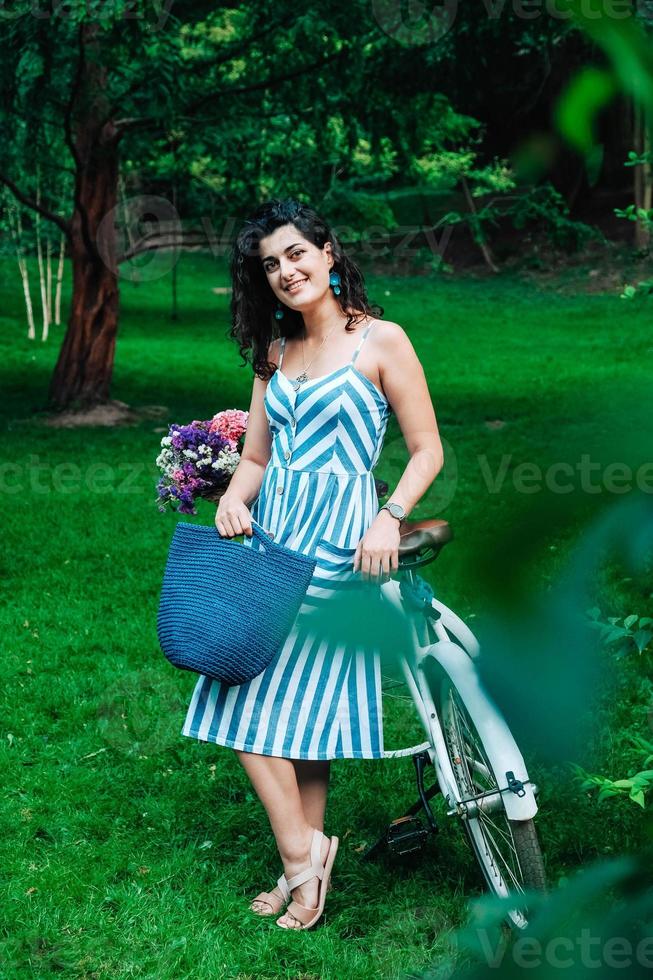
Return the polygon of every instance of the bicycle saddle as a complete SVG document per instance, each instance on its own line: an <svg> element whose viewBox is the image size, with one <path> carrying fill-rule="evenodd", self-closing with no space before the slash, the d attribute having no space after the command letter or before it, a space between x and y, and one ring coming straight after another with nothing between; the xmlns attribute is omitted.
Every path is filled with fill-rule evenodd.
<svg viewBox="0 0 653 980"><path fill-rule="evenodd" d="M447 521L439 519L424 519L411 521L405 518L399 525L400 534L399 557L405 556L417 553L428 547L433 548L437 554L444 545L453 539L453 532Z"/></svg>

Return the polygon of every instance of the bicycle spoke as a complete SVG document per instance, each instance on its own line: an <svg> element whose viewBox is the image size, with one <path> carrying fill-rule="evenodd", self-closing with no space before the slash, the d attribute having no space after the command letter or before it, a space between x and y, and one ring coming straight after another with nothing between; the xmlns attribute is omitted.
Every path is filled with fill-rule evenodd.
<svg viewBox="0 0 653 980"><path fill-rule="evenodd" d="M471 761L471 765L475 773L484 776L486 781L486 785L481 787L481 791L485 791L487 789L491 789L491 774L487 768L487 767L472 757Z"/></svg>
<svg viewBox="0 0 653 980"><path fill-rule="evenodd" d="M519 891L523 892L523 885L502 853L499 848L493 847L493 856L502 864L513 883L514 888L518 889ZM517 864L520 875L521 873L521 867L517 859ZM517 858L517 854L511 846L511 850ZM490 842L493 843L492 839L490 836Z"/></svg>
<svg viewBox="0 0 653 980"><path fill-rule="evenodd" d="M514 842L511 834L503 830L492 820L491 816L482 810L480 812L480 819L481 819L498 834L503 838L513 852L514 850Z"/></svg>
<svg viewBox="0 0 653 980"><path fill-rule="evenodd" d="M449 740L455 747L459 766L467 792L474 796L494 791L499 792L499 788L486 755L463 708L451 697L450 706L453 725L448 730ZM523 892L521 881L522 873L509 823L505 817L506 827L500 826L489 812L482 810L482 801L479 801L475 823L476 830L482 839L486 855L503 883L506 892L510 889Z"/></svg>
<svg viewBox="0 0 653 980"><path fill-rule="evenodd" d="M463 820L475 855L491 892L503 896L515 896L515 905L505 914L512 926L521 929L528 925L528 911L523 894L527 888L545 888L546 879L538 842L531 820L514 821L509 818L501 792L508 789L499 782L490 762L481 737L460 693L448 677L440 681L439 699L443 734L461 803L468 802L468 810Z"/></svg>
<svg viewBox="0 0 653 980"><path fill-rule="evenodd" d="M480 818L484 823L490 827L499 835L503 838L513 855L517 858L517 853L514 844L514 839L509 829L507 832L497 825L490 815L480 810Z"/></svg>
<svg viewBox="0 0 653 980"><path fill-rule="evenodd" d="M402 702L411 705L414 709L414 701L404 681L400 679L386 678L382 675L382 693L383 697L391 698L395 701ZM398 690L398 693L393 693Z"/></svg>

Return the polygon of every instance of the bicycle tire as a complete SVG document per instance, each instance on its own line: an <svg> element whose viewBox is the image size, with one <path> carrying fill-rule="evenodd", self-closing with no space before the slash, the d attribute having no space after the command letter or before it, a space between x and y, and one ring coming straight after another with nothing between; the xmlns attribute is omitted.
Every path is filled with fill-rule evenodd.
<svg viewBox="0 0 653 980"><path fill-rule="evenodd" d="M490 816L479 809L479 816L467 816L462 822L489 891L499 895L518 894L526 889L546 892L547 888L544 862L536 828L532 818L521 821L510 820L502 806ZM483 743L460 694L446 674L440 681L438 689L439 709L447 752L461 800L500 788L499 783L483 747ZM519 909L511 910L506 917L512 926L521 929L527 924L528 910L522 903ZM497 817L502 825L496 827L492 826ZM496 838L505 846L500 848Z"/></svg>

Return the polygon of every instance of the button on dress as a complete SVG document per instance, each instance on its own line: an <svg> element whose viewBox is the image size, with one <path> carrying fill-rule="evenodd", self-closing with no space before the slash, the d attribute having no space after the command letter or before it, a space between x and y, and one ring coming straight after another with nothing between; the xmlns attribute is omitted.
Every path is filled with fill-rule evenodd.
<svg viewBox="0 0 653 980"><path fill-rule="evenodd" d="M245 684L230 686L200 674L196 683L181 734L248 752L296 759L381 758L383 754L381 663L380 651L313 635L300 626L301 617L343 584L361 577L352 571L356 547L378 512L379 503L372 471L380 456L391 407L374 383L353 366L373 323L366 327L350 363L341 368L303 383L297 391L281 370L286 339L282 338L279 365L267 385L264 402L272 439L271 456L265 469L259 494L250 509L253 518L279 543L316 558L315 571L294 624L277 655L264 671ZM262 547L257 538L244 536L244 546Z"/></svg>

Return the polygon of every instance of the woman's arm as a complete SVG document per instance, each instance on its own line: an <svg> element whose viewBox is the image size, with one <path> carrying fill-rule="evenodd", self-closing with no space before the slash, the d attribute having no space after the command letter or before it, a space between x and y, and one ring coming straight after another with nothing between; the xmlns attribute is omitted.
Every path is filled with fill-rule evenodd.
<svg viewBox="0 0 653 980"><path fill-rule="evenodd" d="M379 321L382 326L375 339L382 387L396 416L410 456L409 461L397 485L387 501L399 503L408 514L430 487L443 466L443 452L434 410L423 368L409 338L401 326L393 322ZM359 543L354 560L354 571L360 570L365 576L376 575L379 563L383 574L388 575L398 569L399 522L388 510L381 510Z"/></svg>
<svg viewBox="0 0 653 980"><path fill-rule="evenodd" d="M431 485L443 466L443 451L436 418L423 368L411 342L404 330L396 323L386 322L384 326L384 336L379 360L381 383L396 416L409 453L410 459L396 487L387 502L396 502L402 505L408 515ZM383 511L393 522L397 523L389 512Z"/></svg>
<svg viewBox="0 0 653 980"><path fill-rule="evenodd" d="M233 536L245 533L251 534L251 517L249 507L259 494L265 469L271 455L271 436L264 404L264 397L268 382L255 375L254 379L244 444L240 460L232 476L227 489L220 500L215 520L216 526L223 536ZM269 348L268 357L273 360L272 352L277 340Z"/></svg>
<svg viewBox="0 0 653 980"><path fill-rule="evenodd" d="M267 383L255 375L253 386L244 444L240 460L232 476L227 490L222 499L228 495L238 498L248 505L255 499L260 490L264 471L271 454L271 441L269 427L263 401Z"/></svg>

